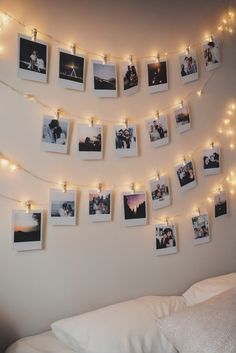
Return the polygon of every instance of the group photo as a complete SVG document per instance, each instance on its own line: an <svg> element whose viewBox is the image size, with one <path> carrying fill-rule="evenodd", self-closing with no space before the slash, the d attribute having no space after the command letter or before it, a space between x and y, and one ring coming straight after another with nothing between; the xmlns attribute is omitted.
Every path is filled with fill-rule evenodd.
<svg viewBox="0 0 236 353"><path fill-rule="evenodd" d="M185 161L187 162L177 165L176 170L178 179L182 190L187 190L192 188L196 186L196 178L192 161Z"/></svg>
<svg viewBox="0 0 236 353"><path fill-rule="evenodd" d="M150 142L153 147L159 147L163 145L165 145L169 143L168 124L168 120L166 115L161 115L156 118L148 119L146 122L146 124L148 131Z"/></svg>

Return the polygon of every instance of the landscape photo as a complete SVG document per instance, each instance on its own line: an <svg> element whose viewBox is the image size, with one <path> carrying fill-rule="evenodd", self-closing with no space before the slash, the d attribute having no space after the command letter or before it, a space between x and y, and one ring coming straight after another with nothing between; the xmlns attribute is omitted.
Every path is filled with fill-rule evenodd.
<svg viewBox="0 0 236 353"><path fill-rule="evenodd" d="M116 65L114 64L105 64L101 62L93 62L93 69L94 89L94 93L99 96L102 97L113 97L117 96L117 84Z"/></svg>
<svg viewBox="0 0 236 353"><path fill-rule="evenodd" d="M141 193L127 194L123 194L123 200L124 212L125 224L129 226L142 225L146 224L147 222L146 200L146 193L144 192L139 192Z"/></svg>
<svg viewBox="0 0 236 353"><path fill-rule="evenodd" d="M103 155L102 141L103 139L103 129L101 125L98 125L90 126L86 124L78 124L78 147L79 157L84 160L89 159L102 159Z"/></svg>
<svg viewBox="0 0 236 353"><path fill-rule="evenodd" d="M59 80L60 84L66 88L81 90L81 91L84 90L84 79L85 65L85 61L84 57L80 55L76 55L64 50L60 49L59 50Z"/></svg>

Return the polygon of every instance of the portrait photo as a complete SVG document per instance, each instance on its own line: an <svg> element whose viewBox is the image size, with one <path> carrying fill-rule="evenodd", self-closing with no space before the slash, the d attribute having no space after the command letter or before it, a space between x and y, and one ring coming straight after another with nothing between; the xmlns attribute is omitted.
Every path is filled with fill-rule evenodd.
<svg viewBox="0 0 236 353"><path fill-rule="evenodd" d="M213 70L217 68L221 65L220 51L220 47L219 40L216 38L212 38L212 39L203 44L203 54L205 66L206 70L209 71Z"/></svg>
<svg viewBox="0 0 236 353"><path fill-rule="evenodd" d="M189 160L189 161L184 162L177 165L176 167L176 171L181 190L186 191L195 187L196 185L196 177L193 164L193 161Z"/></svg>
<svg viewBox="0 0 236 353"><path fill-rule="evenodd" d="M192 51L187 54L186 53L179 56L180 67L180 71L181 77L183 83L187 83L198 79L198 68L196 52L192 50Z"/></svg>
<svg viewBox="0 0 236 353"><path fill-rule="evenodd" d="M152 206L154 210L169 206L171 202L170 193L169 178L166 176L162 176L159 178L153 179L149 181L152 202Z"/></svg>
<svg viewBox="0 0 236 353"><path fill-rule="evenodd" d="M59 189L50 189L50 199L49 216L50 224L53 225L63 226L63 225L67 226L72 225L76 225L77 195L77 190L68 190L65 192Z"/></svg>
<svg viewBox="0 0 236 353"><path fill-rule="evenodd" d="M42 82L46 84L48 77L48 47L47 43L38 40L34 41L29 37L18 33L18 76L23 79Z"/></svg>
<svg viewBox="0 0 236 353"><path fill-rule="evenodd" d="M64 153L64 154L68 153L68 148L69 142L68 144L69 136L69 130L70 124L69 120L65 119L55 119L54 117L50 116L44 116L43 119L42 129L41 142L41 149L44 151L51 152Z"/></svg>
<svg viewBox="0 0 236 353"><path fill-rule="evenodd" d="M126 227L127 226L136 226L145 225L147 222L147 218L146 193L144 192L137 192L133 193L122 193L123 201L124 219Z"/></svg>
<svg viewBox="0 0 236 353"><path fill-rule="evenodd" d="M70 52L63 49L59 49L59 67L58 80L60 85L66 88L71 89L83 91L85 86L85 60L84 56L80 55L73 54Z"/></svg>
<svg viewBox="0 0 236 353"><path fill-rule="evenodd" d="M96 96L103 97L116 97L117 95L117 80L116 65L112 63L110 63L104 64L103 62L99 61L92 61L93 73L93 81L94 93Z"/></svg>
<svg viewBox="0 0 236 353"><path fill-rule="evenodd" d="M89 217L90 221L94 222L105 221L111 221L112 217L112 192L110 191L102 191L100 192L96 190L90 190L89 193Z"/></svg>
<svg viewBox="0 0 236 353"><path fill-rule="evenodd" d="M90 126L87 124L78 124L78 147L79 157L84 160L98 160L103 158L103 129L102 125L96 125Z"/></svg>
<svg viewBox="0 0 236 353"><path fill-rule="evenodd" d="M215 210L215 218L219 219L222 218L223 218L228 215L228 210L227 193L224 191L220 191L214 196Z"/></svg>
<svg viewBox="0 0 236 353"><path fill-rule="evenodd" d="M168 91L168 74L167 61L165 60L160 60L160 62L151 62L147 63L148 77L148 84L149 92L152 93L164 91Z"/></svg>
<svg viewBox="0 0 236 353"><path fill-rule="evenodd" d="M169 143L169 136L168 123L168 119L166 115L161 115L157 118L152 118L147 120L146 123L147 131L148 129L149 139L151 144L154 148L159 147L160 147Z"/></svg>
<svg viewBox="0 0 236 353"><path fill-rule="evenodd" d="M27 212L22 210L14 210L12 216L12 223L13 227L12 232L12 239L13 249L18 250L16 251L37 250L42 249L42 243L43 221L43 210L35 210Z"/></svg>
<svg viewBox="0 0 236 353"><path fill-rule="evenodd" d="M115 147L117 155L121 157L128 157L137 156L137 137L136 126L134 125L128 125L127 127L124 125L118 125L114 126L114 131Z"/></svg>
<svg viewBox="0 0 236 353"><path fill-rule="evenodd" d="M139 84L138 76L137 67L134 62L131 64L127 62L125 63L123 63L123 86L124 94L126 95L130 95L136 93L138 90L138 82Z"/></svg>
<svg viewBox="0 0 236 353"><path fill-rule="evenodd" d="M157 254L160 255L165 255L177 253L177 239L176 228L174 224L167 225L163 224L156 224L155 227L156 242L156 246Z"/></svg>
<svg viewBox="0 0 236 353"><path fill-rule="evenodd" d="M209 219L208 214L202 214L192 217L192 223L194 234L194 245L198 245L204 243L206 243L210 241L210 234Z"/></svg>
<svg viewBox="0 0 236 353"><path fill-rule="evenodd" d="M191 123L189 110L187 105L184 105L184 106L175 110L174 112L176 124L176 128L177 132L182 133L187 131L191 129Z"/></svg>
<svg viewBox="0 0 236 353"><path fill-rule="evenodd" d="M203 165L204 175L210 175L219 174L221 170L220 169L220 148L218 147L212 147L214 148L210 148L203 151Z"/></svg>

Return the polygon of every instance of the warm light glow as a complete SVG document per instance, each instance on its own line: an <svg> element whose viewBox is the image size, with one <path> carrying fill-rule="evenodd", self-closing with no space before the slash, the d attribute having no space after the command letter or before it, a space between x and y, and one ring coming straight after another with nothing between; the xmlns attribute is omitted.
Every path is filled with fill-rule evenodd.
<svg viewBox="0 0 236 353"><path fill-rule="evenodd" d="M230 119L225 119L224 122L225 125L229 125L230 121Z"/></svg>
<svg viewBox="0 0 236 353"><path fill-rule="evenodd" d="M198 90L197 93L198 96L201 96L202 94L202 90Z"/></svg>
<svg viewBox="0 0 236 353"><path fill-rule="evenodd" d="M236 194L235 193L235 192L232 188L230 191L231 196L232 195Z"/></svg>
<svg viewBox="0 0 236 353"><path fill-rule="evenodd" d="M229 146L229 147L232 151L235 147L235 146L232 142Z"/></svg>
<svg viewBox="0 0 236 353"><path fill-rule="evenodd" d="M207 199L208 203L212 204L213 202L212 198L208 197Z"/></svg>
<svg viewBox="0 0 236 353"><path fill-rule="evenodd" d="M223 26L221 25L219 26L218 27L218 31L223 31Z"/></svg>
<svg viewBox="0 0 236 353"><path fill-rule="evenodd" d="M220 127L218 130L219 135L220 134L224 133L223 132L223 131Z"/></svg>
<svg viewBox="0 0 236 353"><path fill-rule="evenodd" d="M1 165L4 167L5 167L9 165L9 161L6 159L2 158L0 161L1 161Z"/></svg>
<svg viewBox="0 0 236 353"><path fill-rule="evenodd" d="M2 13L0 13L0 30L2 30L6 27L9 22L9 16L6 15Z"/></svg>
<svg viewBox="0 0 236 353"><path fill-rule="evenodd" d="M10 170L13 172L17 170L17 165L13 164L10 165Z"/></svg>
<svg viewBox="0 0 236 353"><path fill-rule="evenodd" d="M227 113L228 115L232 115L234 113L230 110L228 110Z"/></svg>
<svg viewBox="0 0 236 353"><path fill-rule="evenodd" d="M234 135L234 131L231 129L229 130L227 130L227 135L230 136Z"/></svg>
<svg viewBox="0 0 236 353"><path fill-rule="evenodd" d="M35 101L35 97L31 94L24 94L24 96L23 94L24 98L28 99L30 101Z"/></svg>
<svg viewBox="0 0 236 353"><path fill-rule="evenodd" d="M230 107L231 107L232 110L235 110L236 106L235 102L234 104L233 102Z"/></svg>

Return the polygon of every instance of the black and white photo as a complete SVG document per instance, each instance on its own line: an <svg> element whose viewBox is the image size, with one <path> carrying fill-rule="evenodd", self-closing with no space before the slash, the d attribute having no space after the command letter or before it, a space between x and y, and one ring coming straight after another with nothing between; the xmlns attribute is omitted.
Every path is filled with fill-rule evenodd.
<svg viewBox="0 0 236 353"><path fill-rule="evenodd" d="M215 195L214 199L215 209L215 218L219 219L222 218L223 218L228 215L228 208L227 195L225 191L220 191Z"/></svg>
<svg viewBox="0 0 236 353"><path fill-rule="evenodd" d="M48 76L48 46L45 42L37 40L33 40L29 37L18 33L18 77L29 80L42 82L46 83Z"/></svg>
<svg viewBox="0 0 236 353"><path fill-rule="evenodd" d="M161 224L157 224L155 225L156 245L156 250L158 255L165 255L177 253L177 239L176 228L174 224L167 224L169 225Z"/></svg>
<svg viewBox="0 0 236 353"><path fill-rule="evenodd" d="M49 218L51 225L58 225L63 226L76 225L77 195L77 190L67 190L64 192L58 189L50 189L50 201L49 214Z"/></svg>
<svg viewBox="0 0 236 353"><path fill-rule="evenodd" d="M147 120L146 123L147 128L150 142L153 147L159 147L165 145L169 143L169 136L168 123L168 119L166 115L161 115L157 118L152 118Z"/></svg>
<svg viewBox="0 0 236 353"><path fill-rule="evenodd" d="M161 60L158 62L156 61L147 63L148 77L148 84L149 92L152 93L164 91L168 91L168 74L167 61L165 60Z"/></svg>
<svg viewBox="0 0 236 353"><path fill-rule="evenodd" d="M186 53L179 56L180 70L181 78L183 83L187 83L198 79L198 68L196 52L193 50L190 52Z"/></svg>
<svg viewBox="0 0 236 353"><path fill-rule="evenodd" d="M64 87L70 89L78 90L83 91L85 86L85 59L83 55L79 55L70 53L70 52L63 49L59 49L59 71L58 76L59 84Z"/></svg>
<svg viewBox="0 0 236 353"><path fill-rule="evenodd" d="M57 119L51 116L44 116L43 119L42 129L41 142L41 146L42 150L49 152L51 152L64 153L64 154L68 153L68 148L69 142L68 144L69 136L69 130L70 124L69 120L65 119Z"/></svg>
<svg viewBox="0 0 236 353"><path fill-rule="evenodd" d="M203 151L203 165L204 175L210 175L219 174L221 170L220 169L220 148L218 147L213 147Z"/></svg>
<svg viewBox="0 0 236 353"><path fill-rule="evenodd" d="M90 190L89 193L89 217L90 221L94 222L105 221L111 221L112 215L112 195L111 191L105 191Z"/></svg>
<svg viewBox="0 0 236 353"><path fill-rule="evenodd" d="M12 216L12 222L13 228L12 233L13 249L18 250L16 251L37 250L42 249L42 243L43 221L43 210L35 210L27 212L22 210L14 210Z"/></svg>
<svg viewBox="0 0 236 353"><path fill-rule="evenodd" d="M171 201L170 196L170 191L169 178L166 176L162 176L159 178L153 179L149 181L152 202L152 206L154 210L169 206Z"/></svg>
<svg viewBox="0 0 236 353"><path fill-rule="evenodd" d="M121 125L117 125L115 126L114 127L114 136L116 153L121 157L128 157L137 156L137 137L136 126L134 125L127 125L129 126Z"/></svg>
<svg viewBox="0 0 236 353"><path fill-rule="evenodd" d="M95 124L91 126L87 124L78 124L78 150L80 159L87 160L98 160L103 158L103 129L102 125L95 125Z"/></svg>
<svg viewBox="0 0 236 353"><path fill-rule="evenodd" d="M130 95L136 93L138 90L138 84L139 82L137 68L136 64L134 63L125 62L124 64L123 62L123 86L124 94L126 95Z"/></svg>
<svg viewBox="0 0 236 353"><path fill-rule="evenodd" d="M203 52L205 67L208 72L217 68L221 65L220 51L220 47L219 40L216 38L211 38L210 40L203 44Z"/></svg>
<svg viewBox="0 0 236 353"><path fill-rule="evenodd" d="M189 160L187 161L186 161L177 165L176 168L176 172L177 176L181 189L181 190L186 191L191 189L195 187L196 185L196 176L194 168L193 161Z"/></svg>
<svg viewBox="0 0 236 353"><path fill-rule="evenodd" d="M146 193L141 191L140 192L130 193L122 193L123 201L124 220L126 226L136 226L145 225L147 222L147 218Z"/></svg>
<svg viewBox="0 0 236 353"><path fill-rule="evenodd" d="M94 93L96 96L103 97L116 97L117 95L117 80L116 65L112 63L104 63L100 61L92 61L93 71L93 81Z"/></svg>
<svg viewBox="0 0 236 353"><path fill-rule="evenodd" d="M189 110L187 105L185 105L175 110L174 112L176 124L176 128L179 133L182 133L187 131L191 129L191 122Z"/></svg>
<svg viewBox="0 0 236 353"><path fill-rule="evenodd" d="M194 245L198 245L204 243L206 243L210 241L210 234L209 219L208 214L198 214L200 215L193 216L192 219L192 223L194 234Z"/></svg>

